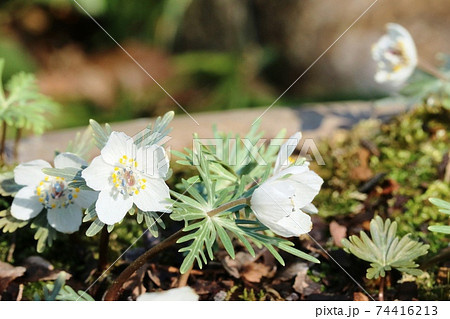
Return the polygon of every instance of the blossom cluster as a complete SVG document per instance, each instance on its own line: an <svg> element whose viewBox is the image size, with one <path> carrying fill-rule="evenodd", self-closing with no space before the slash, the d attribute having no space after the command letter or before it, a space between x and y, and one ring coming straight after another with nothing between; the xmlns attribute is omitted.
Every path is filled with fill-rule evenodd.
<svg viewBox="0 0 450 319"><path fill-rule="evenodd" d="M87 189L82 189L73 186L62 177L47 176L41 170L52 166L41 159L18 165L14 171L15 183L25 186L19 190L14 199L11 208L11 215L20 220L28 220L38 215L41 211L46 210L49 224L58 231L65 233L71 233L78 230L82 221L82 209L87 208L95 202L95 210L100 221L108 225L112 225L121 221L134 204L141 211L171 211L168 207L169 189L165 182L169 166L168 158L163 147L158 145L153 145L149 147L137 147L132 138L121 132L112 132L100 155L93 159L90 165L78 156L71 153L61 153L54 158L54 166L61 169L74 168L81 170L81 177L86 181Z"/></svg>
<svg viewBox="0 0 450 319"><path fill-rule="evenodd" d="M28 220L46 210L48 223L59 232L70 233L77 231L82 223L83 210L93 205L100 222L107 225L113 225L120 222L133 207L143 212L170 212L170 191L165 181L169 170L169 161L165 149L160 145L154 144L141 146L131 137L122 132L111 132L99 156L95 157L90 164L75 154L66 152L57 155L54 160L54 167L60 169L79 169L79 178L85 181L85 186L81 188L62 177L47 175L41 170L52 166L41 159L18 165L14 170L15 182L23 186L15 196L11 209L11 215L20 220ZM309 213L317 213L317 209L311 202L318 193L323 181L317 174L310 170L307 163L296 165L289 160L295 148L291 143L285 143L280 149L275 165L272 176L260 185L254 192L251 198L250 205L257 219L276 234L286 237L297 236L309 232L313 226ZM297 133L288 140L299 142L301 138L301 133Z"/></svg>

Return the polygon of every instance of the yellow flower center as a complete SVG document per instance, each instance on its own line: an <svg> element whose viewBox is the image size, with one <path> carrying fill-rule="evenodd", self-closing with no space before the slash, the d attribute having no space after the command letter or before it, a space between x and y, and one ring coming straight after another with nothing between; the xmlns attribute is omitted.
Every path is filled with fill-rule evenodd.
<svg viewBox="0 0 450 319"><path fill-rule="evenodd" d="M136 170L138 163L135 159L129 158L125 155L118 160L119 165L115 166L110 178L110 182L112 183L113 187L113 193L119 194L119 193L125 196L129 196L138 195L140 191L146 188L146 184L147 180L144 178L140 178L140 173Z"/></svg>
<svg viewBox="0 0 450 319"><path fill-rule="evenodd" d="M35 190L36 195L39 197L39 202L41 202L46 209L63 208L67 208L69 205L74 203L74 199L76 199L80 190L79 188L69 188L64 178L56 177L45 176L44 180L39 183Z"/></svg>

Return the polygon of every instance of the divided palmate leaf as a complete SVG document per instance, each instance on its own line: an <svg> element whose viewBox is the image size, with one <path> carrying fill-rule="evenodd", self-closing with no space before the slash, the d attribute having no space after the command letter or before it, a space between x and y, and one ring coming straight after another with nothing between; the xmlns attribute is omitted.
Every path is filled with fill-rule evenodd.
<svg viewBox="0 0 450 319"><path fill-rule="evenodd" d="M439 212L450 215L450 202L445 201L437 198L430 198L429 201L436 206L440 208ZM450 234L450 225L433 225L428 227L429 230L435 232L447 234Z"/></svg>
<svg viewBox="0 0 450 319"><path fill-rule="evenodd" d="M429 246L409 238L409 234L400 238L396 236L397 222L391 222L389 219L384 222L381 217L377 216L370 222L370 238L366 233L361 232L359 237L354 235L341 241L346 251L353 254L359 258L371 263L366 276L368 279L384 277L387 271L395 268L402 272L417 276L422 272L417 267L419 266L413 261L417 258L427 253Z"/></svg>

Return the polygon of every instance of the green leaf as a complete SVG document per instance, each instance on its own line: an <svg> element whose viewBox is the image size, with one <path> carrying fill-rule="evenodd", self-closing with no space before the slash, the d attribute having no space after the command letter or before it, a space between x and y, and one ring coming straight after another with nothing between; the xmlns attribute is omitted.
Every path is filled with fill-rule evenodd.
<svg viewBox="0 0 450 319"><path fill-rule="evenodd" d="M227 233L221 225L219 221L220 220L218 217L217 219L213 219L213 222L220 239L226 250L232 259L236 258L235 257L235 253L233 245L231 240Z"/></svg>
<svg viewBox="0 0 450 319"><path fill-rule="evenodd" d="M156 238L159 236L159 231L158 226L159 224L161 228L165 229L165 225L163 221L159 215L155 212L145 212L138 210L138 215L140 212L144 218L147 227L151 234Z"/></svg>
<svg viewBox="0 0 450 319"><path fill-rule="evenodd" d="M427 228L431 231L441 233L450 234L450 226L446 225L432 225L434 226L430 226Z"/></svg>
<svg viewBox="0 0 450 319"><path fill-rule="evenodd" d="M171 131L171 129L167 127L173 119L174 115L174 111L168 111L162 118L158 117L153 125L150 123L144 130L139 133L134 137L134 141L137 146L142 147L149 146L155 144L160 144L163 140Z"/></svg>
<svg viewBox="0 0 450 319"><path fill-rule="evenodd" d="M57 231L52 227L48 223L46 215L47 215L45 210L39 214L33 221L31 225L31 229L37 229L33 239L37 240L37 252L42 253L46 247L51 247L53 242L57 236Z"/></svg>
<svg viewBox="0 0 450 319"><path fill-rule="evenodd" d="M78 168L68 167L66 168L43 168L42 171L45 174L51 176L63 178L69 182L75 179L76 177L81 175L82 170Z"/></svg>
<svg viewBox="0 0 450 319"><path fill-rule="evenodd" d="M7 125L17 129L30 129L37 134L41 134L50 124L45 113L55 113L57 109L57 104L47 97L39 92L37 82L33 74L19 73L12 76L5 88L9 91L6 95L3 89L0 76L0 121L5 121ZM3 61L0 66L3 68Z"/></svg>
<svg viewBox="0 0 450 319"><path fill-rule="evenodd" d="M103 223L97 218L89 227L86 231L86 236L91 237L92 237L99 233L105 225L104 223Z"/></svg>
<svg viewBox="0 0 450 319"><path fill-rule="evenodd" d="M289 246L285 244L280 244L278 247L282 250L283 250L293 255L306 260L310 261L314 263L320 263L320 261L316 258L291 246Z"/></svg>
<svg viewBox="0 0 450 319"><path fill-rule="evenodd" d="M377 216L370 222L370 237L364 232L360 232L360 238L354 235L341 241L346 251L353 254L361 259L371 263L366 275L368 279L384 277L386 272L394 268L398 269L399 271L411 274L420 274L421 270L417 269L418 265L413 261L417 258L427 253L429 246L413 240L407 234L401 238L396 237L397 223L389 220L383 221L381 217Z"/></svg>
<svg viewBox="0 0 450 319"><path fill-rule="evenodd" d="M429 201L434 205L440 208L439 211L446 214L450 214L450 202L445 201L437 198L429 198Z"/></svg>
<svg viewBox="0 0 450 319"><path fill-rule="evenodd" d="M22 228L28 225L29 221L27 221L19 220L13 217L10 212L10 208L7 209L2 211L0 211L0 229L2 229L4 233L12 233L16 231L17 229Z"/></svg>
<svg viewBox="0 0 450 319"><path fill-rule="evenodd" d="M77 132L77 133L73 141L70 141L67 146L66 151L77 155L82 158L86 159L89 153L93 146L94 141L93 136L92 127L88 127L83 133Z"/></svg>
<svg viewBox="0 0 450 319"><path fill-rule="evenodd" d="M95 203L93 203L85 212L86 215L84 216L83 221L84 222L86 222L91 220L97 216L97 214L95 208Z"/></svg>
<svg viewBox="0 0 450 319"><path fill-rule="evenodd" d="M69 286L65 284L65 280L66 274L65 272L61 272L58 277L54 283L48 283L45 287L44 300L48 301L52 301L56 300L61 301L94 301L94 299L88 294L81 290L76 292Z"/></svg>
<svg viewBox="0 0 450 319"><path fill-rule="evenodd" d="M91 127L95 145L100 149L103 149L107 142L111 133L111 130L108 124L105 124L105 129L103 129L99 123L92 119L89 122Z"/></svg>
<svg viewBox="0 0 450 319"><path fill-rule="evenodd" d="M16 184L14 178L14 174L11 170L11 172L7 172L0 174L0 195L3 196L13 196L24 186Z"/></svg>
<svg viewBox="0 0 450 319"><path fill-rule="evenodd" d="M199 268L202 268L203 264L206 264L207 260L204 251L205 247L208 252L209 257L212 261L213 257L212 252L212 246L215 241L216 231L214 226L212 222L208 217L200 222L195 225L194 229L196 228L198 229L194 232L186 235L180 238L176 243L181 243L186 242L192 240L192 243L189 245L180 249L179 252L188 252L180 268L180 271L182 274L189 270L196 260Z"/></svg>

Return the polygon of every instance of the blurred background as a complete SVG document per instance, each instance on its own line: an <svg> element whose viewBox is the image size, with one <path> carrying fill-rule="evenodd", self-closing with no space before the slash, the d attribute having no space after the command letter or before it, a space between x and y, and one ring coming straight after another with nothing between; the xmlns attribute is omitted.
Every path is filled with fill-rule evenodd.
<svg viewBox="0 0 450 319"><path fill-rule="evenodd" d="M78 0L79 4L153 76L178 102L191 112L268 106L330 46L373 1L333 0L139 0ZM87 125L88 118L96 118L99 122L124 120L159 115L169 110L180 111L173 101L71 0L2 0L0 6L0 56L6 59L6 68L3 77L4 82L17 71L27 71L36 73L42 91L62 103L63 109L53 120L55 128ZM375 83L373 77L375 67L370 56L371 45L382 35L386 22L395 22L403 25L413 34L421 57L437 65L436 52L450 52L449 29L450 2L443 0L421 1L398 0L394 1L379 0L287 93L276 105L298 106L305 102L378 98L386 94L385 88Z"/></svg>

